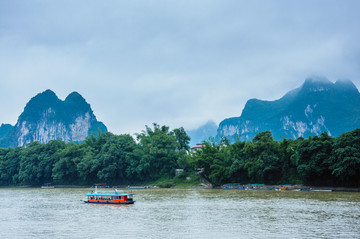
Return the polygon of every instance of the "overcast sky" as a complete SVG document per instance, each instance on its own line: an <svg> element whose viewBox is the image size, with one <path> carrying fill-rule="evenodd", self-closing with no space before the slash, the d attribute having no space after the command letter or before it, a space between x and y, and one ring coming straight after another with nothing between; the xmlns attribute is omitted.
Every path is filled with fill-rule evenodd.
<svg viewBox="0 0 360 239"><path fill-rule="evenodd" d="M360 79L360 1L316 0L307 1L277 0L252 1L226 0L183 1L179 0L137 1L105 0L101 1L83 0L59 0L55 1L41 0L0 0L0 122L14 125L30 98L47 89L52 89L62 101L73 91L79 92L91 106L98 120L102 121L114 134L138 133L153 122L173 128L182 126L187 129L193 129L211 120L219 123L223 119L240 115L247 100L253 98L268 100L278 99L290 90L300 87L306 78L314 76L323 76L334 82L338 79L351 79L359 89Z"/></svg>

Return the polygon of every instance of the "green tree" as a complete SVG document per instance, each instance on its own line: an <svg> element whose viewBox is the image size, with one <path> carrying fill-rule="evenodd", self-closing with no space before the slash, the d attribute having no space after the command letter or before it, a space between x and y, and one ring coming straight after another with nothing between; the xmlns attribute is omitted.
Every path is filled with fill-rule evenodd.
<svg viewBox="0 0 360 239"><path fill-rule="evenodd" d="M297 170L296 151L299 144L303 141L302 137L299 138L295 140L291 139L283 139L279 146L279 153L281 168L281 182L285 184L289 183L293 184L297 184L301 183L301 181L298 176Z"/></svg>
<svg viewBox="0 0 360 239"><path fill-rule="evenodd" d="M331 160L330 160L334 139L325 132L318 136L314 136L301 142L298 147L296 152L297 160L297 170L300 178L305 184L318 185L323 185L325 186L334 184L334 179L329 168L330 168L331 164Z"/></svg>
<svg viewBox="0 0 360 239"><path fill-rule="evenodd" d="M18 174L20 166L20 156L22 149L21 147L15 147L17 148L12 148L6 149L0 148L0 184L3 185L14 185L18 184Z"/></svg>
<svg viewBox="0 0 360 239"><path fill-rule="evenodd" d="M216 144L215 141L209 142L204 140L202 149L194 151L196 152L191 153L191 157L190 161L194 168L203 168L203 176L209 180L215 185L219 185L228 181L230 177L230 168L232 163L229 150L228 145L224 144L227 143L223 141L219 144Z"/></svg>
<svg viewBox="0 0 360 239"><path fill-rule="evenodd" d="M143 150L143 154L141 158L140 162L138 166L138 171L144 178L153 179L157 179L163 176L167 176L174 175L175 169L177 166L178 154L178 150L179 144L173 131L169 131L169 126L160 126L154 122L154 129L149 128L151 127L146 126L146 130L136 136L138 140L140 146Z"/></svg>
<svg viewBox="0 0 360 239"><path fill-rule="evenodd" d="M79 175L79 179L81 184L94 184L99 182L98 176L97 175L101 165L99 160L97 156L94 152L94 149L88 146L84 146L85 148L84 153L85 154L80 157L78 162L76 165L76 170Z"/></svg>
<svg viewBox="0 0 360 239"><path fill-rule="evenodd" d="M78 169L77 168L77 164L80 163L86 152L87 147L83 144L68 143L64 149L59 153L59 159L54 165L52 172L53 178L56 183L61 184L80 184L81 181Z"/></svg>
<svg viewBox="0 0 360 239"><path fill-rule="evenodd" d="M360 187L360 128L352 131L342 134L337 138L334 144L331 160L332 164L330 168L332 170L332 174L335 175L342 185Z"/></svg>
<svg viewBox="0 0 360 239"><path fill-rule="evenodd" d="M185 149L183 150L189 151L190 149L189 143L191 139L187 134L183 127L175 129L174 128L174 132L176 139L176 140L178 143L177 149L178 148L180 150Z"/></svg>
<svg viewBox="0 0 360 239"><path fill-rule="evenodd" d="M42 173L44 182L51 182L53 181L52 176L52 170L56 162L59 161L60 156L60 152L66 147L66 143L64 141L58 140L52 140L43 146L44 152L44 157L40 162L40 166L42 169Z"/></svg>
<svg viewBox="0 0 360 239"><path fill-rule="evenodd" d="M245 166L247 159L246 155L245 148L246 143L244 142L237 141L229 147L230 152L230 156L232 160L232 163L230 167L230 178L231 182L235 182L248 183L249 181L248 172Z"/></svg>
<svg viewBox="0 0 360 239"><path fill-rule="evenodd" d="M43 178L42 169L40 166L41 161L45 159L45 155L43 151L43 145L36 141L26 145L28 146L22 150L20 157L20 167L18 177L19 183L25 185L38 185L42 184Z"/></svg>
<svg viewBox="0 0 360 239"><path fill-rule="evenodd" d="M248 170L248 174L251 182L256 183L262 183L273 184L278 182L281 178L281 165L279 157L279 144L276 140L275 142L270 131L266 131L258 134L254 137L251 143L249 141L245 146L245 154L248 159L245 164L245 168Z"/></svg>
<svg viewBox="0 0 360 239"><path fill-rule="evenodd" d="M114 183L129 182L129 172L128 168L132 166L131 163L134 156L134 152L136 148L136 144L133 138L129 135L124 135L116 136L108 132L108 137L106 141L101 150L101 162L102 166L98 173L99 179L110 183Z"/></svg>

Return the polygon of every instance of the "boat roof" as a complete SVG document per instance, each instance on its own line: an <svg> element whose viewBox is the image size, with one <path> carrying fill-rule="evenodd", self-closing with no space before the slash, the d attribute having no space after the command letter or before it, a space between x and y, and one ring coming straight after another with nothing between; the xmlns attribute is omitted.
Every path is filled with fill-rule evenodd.
<svg viewBox="0 0 360 239"><path fill-rule="evenodd" d="M126 196L135 195L135 193L121 194L114 194L116 193L111 194L97 193L92 193L90 194L86 194L86 196Z"/></svg>

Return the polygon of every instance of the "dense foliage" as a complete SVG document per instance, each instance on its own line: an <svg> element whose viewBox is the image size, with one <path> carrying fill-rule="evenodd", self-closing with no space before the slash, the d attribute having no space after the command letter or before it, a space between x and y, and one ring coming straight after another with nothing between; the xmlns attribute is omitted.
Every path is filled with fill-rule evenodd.
<svg viewBox="0 0 360 239"><path fill-rule="evenodd" d="M204 173L208 176L213 183L219 185L230 182L247 183L284 184L301 184L319 186L341 186L360 187L360 128L350 132L342 134L338 138L334 138L325 133L305 139L300 137L296 140L288 139L284 139L280 142L274 141L271 132L267 131L257 134L251 142L243 142L239 141L229 145L228 141L224 140L219 144L212 142L204 142L203 148L189 155L189 161L194 168L203 168Z"/></svg>
<svg viewBox="0 0 360 239"><path fill-rule="evenodd" d="M189 149L189 138L182 127L171 132L168 127L154 124L154 128L146 127L145 131L137 135L137 141L129 135L115 135L111 133L99 133L98 137L91 135L82 143L77 144L54 140L44 144L37 142L30 143L25 147L7 148L0 148L0 185L40 185L46 182L52 182L56 184L88 185L103 182L109 184L124 184L151 181L165 176L172 177L178 167L178 162L184 161Z"/></svg>
<svg viewBox="0 0 360 239"><path fill-rule="evenodd" d="M176 168L184 168L186 174L200 168L203 176L218 185L231 182L248 183L283 184L287 183L296 184L300 183L309 185L344 186L360 187L360 129L343 134L337 138L333 138L326 133L308 138L288 139L284 139L280 142L274 141L271 132L267 131L260 133L250 142L239 141L232 144L225 138L218 145L214 141L204 142L203 147L195 152L190 152L189 143L190 139L183 128L171 130L166 126L160 126L154 123L153 128L148 127L134 139L129 135L115 135L111 133L102 133L97 136L91 135L81 144L67 143L57 140L53 140L46 144L34 142L25 147L7 148L0 148L0 185L40 185L46 182L51 182L57 184L71 184L86 185L103 182L112 185L149 182L161 179L174 177Z"/></svg>

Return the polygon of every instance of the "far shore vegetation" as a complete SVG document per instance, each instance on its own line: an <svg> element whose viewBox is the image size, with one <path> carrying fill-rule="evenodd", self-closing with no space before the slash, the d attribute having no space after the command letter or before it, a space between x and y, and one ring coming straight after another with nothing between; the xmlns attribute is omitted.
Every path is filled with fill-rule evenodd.
<svg viewBox="0 0 360 239"><path fill-rule="evenodd" d="M148 127L142 132L136 135L136 139L129 135L116 135L109 132L88 136L84 142L77 144L54 140L44 144L37 142L30 143L26 147L0 148L0 186L20 186L25 185L38 186L44 183L50 183L62 185L91 185L101 182L111 185L160 185L164 187L183 186L200 186L200 180L199 169L201 176L207 178L214 185L220 185L228 183L239 183L243 184L254 183L274 185L279 184L298 184L315 186L360 187L360 129L353 130L334 138L325 133L307 138L274 140L271 132L267 131L257 134L252 141L239 141L232 144L224 137L219 144L212 140L204 141L201 149L191 152L189 144L190 139L183 128L171 130L168 126L161 126L155 123L152 127ZM180 174L175 175L176 169L184 169Z"/></svg>

